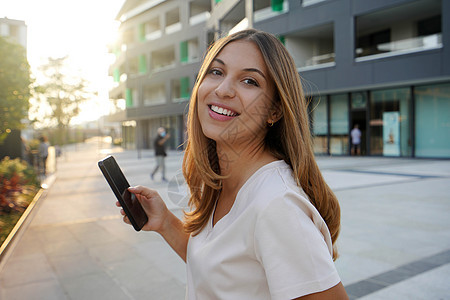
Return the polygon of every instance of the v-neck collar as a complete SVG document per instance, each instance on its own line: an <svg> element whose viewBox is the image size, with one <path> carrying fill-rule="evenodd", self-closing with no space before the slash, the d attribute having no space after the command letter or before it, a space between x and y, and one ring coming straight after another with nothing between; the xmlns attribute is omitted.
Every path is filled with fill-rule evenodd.
<svg viewBox="0 0 450 300"><path fill-rule="evenodd" d="M214 220L214 216L217 205L218 200L220 196L220 192L215 201L213 212L212 212L207 225L208 235L212 231L216 231L220 228L221 224L226 223L226 221L237 209L239 207L240 201L239 202L240 195L246 188L249 185L263 172L268 169L279 167L286 165L285 160L276 160L262 166L253 173L245 182L241 187L236 195L234 202L228 213L224 215L221 219L216 222L216 224L213 224Z"/></svg>

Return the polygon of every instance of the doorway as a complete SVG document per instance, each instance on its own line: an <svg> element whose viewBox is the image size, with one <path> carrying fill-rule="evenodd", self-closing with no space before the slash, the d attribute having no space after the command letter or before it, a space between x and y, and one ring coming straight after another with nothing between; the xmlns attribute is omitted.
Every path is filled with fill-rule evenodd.
<svg viewBox="0 0 450 300"><path fill-rule="evenodd" d="M361 150L361 155L367 155L367 138L366 117L366 110L353 110L351 113L351 124L350 130L353 129L354 125L357 123L361 132L361 146L360 144ZM350 146L351 144L351 136L350 138Z"/></svg>

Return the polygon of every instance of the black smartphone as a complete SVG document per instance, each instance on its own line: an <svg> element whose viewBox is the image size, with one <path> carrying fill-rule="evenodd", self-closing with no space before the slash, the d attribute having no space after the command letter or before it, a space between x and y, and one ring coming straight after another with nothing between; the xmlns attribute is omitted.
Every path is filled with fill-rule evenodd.
<svg viewBox="0 0 450 300"><path fill-rule="evenodd" d="M144 225L148 222L148 218L144 210L134 194L128 191L129 184L119 166L113 156L108 156L98 162L98 165L116 197L121 205L135 230L140 231Z"/></svg>

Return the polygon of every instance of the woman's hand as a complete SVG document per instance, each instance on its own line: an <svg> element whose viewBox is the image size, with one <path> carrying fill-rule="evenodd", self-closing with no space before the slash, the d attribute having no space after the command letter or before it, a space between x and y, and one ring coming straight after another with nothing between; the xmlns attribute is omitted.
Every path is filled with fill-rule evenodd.
<svg viewBox="0 0 450 300"><path fill-rule="evenodd" d="M179 256L186 262L187 243L188 245L189 234L184 231L184 223L179 219L171 212L170 212L162 199L156 190L155 190L140 186L135 187L130 187L128 190L135 195L138 200L139 201L148 217L148 222L144 225L142 229L148 231L155 231L162 235L163 237ZM123 217L124 223L131 224L123 209L120 210ZM117 207L121 207L120 203L116 202Z"/></svg>
<svg viewBox="0 0 450 300"><path fill-rule="evenodd" d="M148 217L148 222L143 226L142 230L149 231L155 231L160 233L164 227L164 222L169 219L167 217L169 211L167 207L162 199L156 190L150 189L146 187L140 186L130 187L128 190L135 195L138 200L142 206ZM124 222L128 224L131 224L123 209L119 212L122 214ZM120 203L117 201L115 206L121 207Z"/></svg>

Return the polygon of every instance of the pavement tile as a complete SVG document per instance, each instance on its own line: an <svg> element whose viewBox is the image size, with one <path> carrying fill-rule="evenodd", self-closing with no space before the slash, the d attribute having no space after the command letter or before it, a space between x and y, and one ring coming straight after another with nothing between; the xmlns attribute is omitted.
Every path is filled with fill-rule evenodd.
<svg viewBox="0 0 450 300"><path fill-rule="evenodd" d="M0 295L0 299L17 300L34 299L57 300L70 300L67 296L64 291L60 286L57 280L51 279L53 280L48 280L23 284L10 288L2 289L3 299Z"/></svg>
<svg viewBox="0 0 450 300"><path fill-rule="evenodd" d="M15 267L8 269L7 275L0 278L1 286L5 288L16 287L36 282L42 281L55 280L56 278L53 270L46 257L43 253L36 253L22 257L11 257L8 262Z"/></svg>
<svg viewBox="0 0 450 300"><path fill-rule="evenodd" d="M104 271L99 273L93 273L84 275L77 277L72 277L61 279L62 286L71 300L100 299L123 300L129 300L131 296L129 292L121 286L106 273Z"/></svg>
<svg viewBox="0 0 450 300"><path fill-rule="evenodd" d="M79 277L90 274L94 273L98 273L103 270L103 266L94 258L85 254L69 255L49 256L48 259L58 278L61 279L65 279Z"/></svg>

